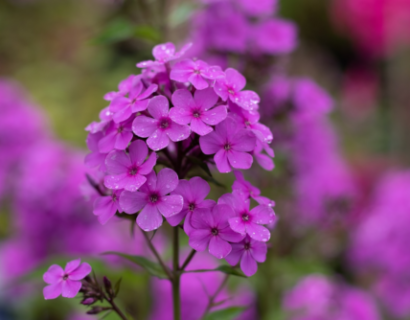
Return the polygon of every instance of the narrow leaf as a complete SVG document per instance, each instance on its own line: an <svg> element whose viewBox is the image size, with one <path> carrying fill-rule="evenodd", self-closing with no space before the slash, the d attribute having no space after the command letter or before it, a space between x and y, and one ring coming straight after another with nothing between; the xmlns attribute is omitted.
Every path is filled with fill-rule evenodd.
<svg viewBox="0 0 410 320"><path fill-rule="evenodd" d="M222 265L217 268L213 269L206 269L190 270L183 272L186 273L195 273L214 272L222 272L226 274L232 275L240 277L246 277L241 271L237 269L227 265Z"/></svg>
<svg viewBox="0 0 410 320"><path fill-rule="evenodd" d="M117 296L119 292L122 279L121 277L115 284L114 287L114 295Z"/></svg>
<svg viewBox="0 0 410 320"><path fill-rule="evenodd" d="M166 274L160 265L141 256L134 255L130 255L122 253L110 251L111 252L106 252L102 254L105 255L116 255L124 258L138 265L144 269L150 274L157 277L162 279L166 279L168 278Z"/></svg>
<svg viewBox="0 0 410 320"><path fill-rule="evenodd" d="M244 310L246 308L240 307L231 307L224 309L215 311L215 312L210 313L202 320L232 320L239 316Z"/></svg>

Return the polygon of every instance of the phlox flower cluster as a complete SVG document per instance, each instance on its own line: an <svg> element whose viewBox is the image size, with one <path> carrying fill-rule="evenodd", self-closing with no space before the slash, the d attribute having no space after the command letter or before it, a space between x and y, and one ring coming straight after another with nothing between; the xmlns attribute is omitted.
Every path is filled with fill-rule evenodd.
<svg viewBox="0 0 410 320"><path fill-rule="evenodd" d="M289 314L287 319L294 320L326 320L330 319L339 320L377 320L381 319L377 309L375 303L369 294L359 289L346 284L337 282L322 275L314 275L307 276L299 281L296 286L286 293L283 302L283 307Z"/></svg>
<svg viewBox="0 0 410 320"><path fill-rule="evenodd" d="M346 209L349 202L355 196L355 188L349 168L342 155L336 135L328 116L333 107L333 101L326 91L312 80L305 78L290 78L283 76L275 76L266 86L264 90L264 103L262 107L264 112L274 117L284 112L288 114L290 131L286 133L282 132L282 137L284 149L289 156L292 174L291 181L296 201L296 210L298 215L306 225L324 225L336 218L341 209Z"/></svg>
<svg viewBox="0 0 410 320"><path fill-rule="evenodd" d="M215 59L222 65L226 65L227 61L227 54L232 53L244 54L247 53L256 57L266 55L280 55L287 54L293 51L297 45L297 28L293 22L275 16L278 5L277 0L250 1L251 0L226 0L224 1L201 1L207 4L203 9L196 13L192 20L192 39L200 39L196 43L193 49L194 54L200 56L206 56L211 59ZM216 52L216 55L209 52Z"/></svg>
<svg viewBox="0 0 410 320"><path fill-rule="evenodd" d="M240 178L235 184L232 194L227 194L215 201L206 198L210 191L209 183L200 176L184 179L198 163L215 168L223 174L238 169L248 169L252 166L254 157L261 166L269 170L273 169L273 151L269 145L273 138L270 129L259 122L259 97L254 91L244 90L247 81L237 70L229 68L224 71L201 60L183 58L184 54L190 47L189 43L178 52L171 42L153 47L154 60L143 61L136 65L143 70L141 74L129 76L119 84L118 91L108 93L105 97L109 104L100 114L100 121L91 123L87 128L89 132L87 143L91 153L86 156L86 164L100 172L103 178L94 185L100 194L94 202L94 213L103 225L118 213L137 214L136 223L145 232L156 230L166 221L175 227L182 223L191 247L198 251L206 250L219 259L226 258L233 266L240 262L245 274L250 275L256 272L256 262L264 262L267 242L271 233L263 225L272 223L275 218L271 200L260 196L260 191L246 183L241 173L235 173ZM250 210L250 196L260 203Z"/></svg>
<svg viewBox="0 0 410 320"><path fill-rule="evenodd" d="M379 181L368 206L363 209L363 219L355 228L352 234L349 255L351 264L357 274L366 274L370 272L375 275L373 283L373 290L382 301L390 314L396 317L406 319L410 313L410 284L408 280L410 273L410 258L408 252L408 246L410 239L409 227L410 213L410 171L398 171L385 174Z"/></svg>

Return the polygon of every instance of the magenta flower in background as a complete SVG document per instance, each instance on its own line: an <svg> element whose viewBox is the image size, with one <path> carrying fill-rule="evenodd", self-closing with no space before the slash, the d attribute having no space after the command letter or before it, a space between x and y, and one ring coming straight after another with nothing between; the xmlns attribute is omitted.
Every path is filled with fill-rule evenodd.
<svg viewBox="0 0 410 320"><path fill-rule="evenodd" d="M252 166L253 158L248 152L253 151L256 139L254 134L245 129L241 129L237 121L229 117L217 125L214 131L205 136L200 137L200 146L203 153L208 155L215 154L214 159L218 170L222 173L230 172L232 167L238 169L248 169Z"/></svg>
<svg viewBox="0 0 410 320"><path fill-rule="evenodd" d="M126 120L134 113L146 110L148 105L149 99L148 99L153 93L157 91L159 85L153 84L149 85L149 87L145 89L143 84L140 78L135 77L131 88L128 97L120 96L115 97L111 102L109 108L114 114L113 118L114 122L118 123Z"/></svg>
<svg viewBox="0 0 410 320"><path fill-rule="evenodd" d="M202 60L197 60L185 59L173 65L170 75L170 79L173 80L184 83L187 82L191 83L197 90L201 90L209 87L210 80L214 80L225 76L225 74L219 66L210 66Z"/></svg>
<svg viewBox="0 0 410 320"><path fill-rule="evenodd" d="M175 47L173 43L167 42L169 43L160 44L154 47L152 52L155 59L155 61L150 60L141 62L137 64L137 67L142 68L153 67L165 64L165 63L181 58L185 53L192 46L191 42L182 47L179 52L175 52Z"/></svg>
<svg viewBox="0 0 410 320"><path fill-rule="evenodd" d="M316 275L312 274L304 278L293 288L285 295L283 302L284 309L290 311L295 314L290 320L309 320L313 319L324 320L332 319L337 320L379 320L380 317L374 301L369 294L359 289L347 285L343 283L337 283L321 275Z"/></svg>
<svg viewBox="0 0 410 320"><path fill-rule="evenodd" d="M156 175L154 171L147 176L147 182L140 188L138 192L130 192L124 191L120 197L120 206L126 213L133 214L141 210L137 218L137 224L145 231L151 231L160 227L163 221L163 217L167 218L177 214L182 210L184 198L180 195L167 195L175 190L178 185L178 175L172 170L168 168L164 168Z"/></svg>
<svg viewBox="0 0 410 320"><path fill-rule="evenodd" d="M256 110L260 101L259 96L255 92L247 90L245 91L240 91L245 87L246 83L245 77L236 70L229 67L225 72L225 78L217 79L214 86L215 91L218 95L223 101L227 101L229 97L229 99L241 107L247 110Z"/></svg>
<svg viewBox="0 0 410 320"><path fill-rule="evenodd" d="M237 243L231 243L232 249L229 255L225 257L226 260L230 265L235 266L240 262L240 266L245 275L249 277L255 274L257 270L257 262L262 263L266 260L267 248L266 243L258 241L253 240L247 235L241 242Z"/></svg>
<svg viewBox="0 0 410 320"><path fill-rule="evenodd" d="M209 253L219 259L226 257L231 252L232 248L230 242L236 242L241 241L245 236L237 233L230 228L228 220L234 216L235 214L230 206L223 204L218 204L211 208L199 209L191 215L191 224L193 228L189 236L189 245L197 251L204 251L209 246Z"/></svg>
<svg viewBox="0 0 410 320"><path fill-rule="evenodd" d="M120 194L121 196L122 191L113 191L111 195L105 196L98 196L94 203L93 213L97 216L100 223L104 225L107 221L115 215L117 211L122 213L122 210L119 204Z"/></svg>
<svg viewBox="0 0 410 320"><path fill-rule="evenodd" d="M128 154L123 151L113 151L108 154L106 160L106 166L108 174L104 179L104 183L107 188L116 190L120 189L124 189L128 191L136 191L145 183L147 179L145 176L151 172L156 163L157 157L156 153L151 153L148 157L148 149L144 141L138 140L131 143L128 149L129 153Z"/></svg>
<svg viewBox="0 0 410 320"><path fill-rule="evenodd" d="M283 109L284 109L291 96L292 86L292 81L283 75L276 75L264 86L263 90L261 104L261 112L263 116L271 116Z"/></svg>
<svg viewBox="0 0 410 320"><path fill-rule="evenodd" d="M103 136L103 132L98 132L96 133L89 133L86 140L87 146L90 151L91 149L91 153L87 154L85 158L85 164L90 168L96 168L102 171L105 171L105 159L107 155L107 153L100 153L98 145L99 141L101 140ZM111 148L110 151L112 150Z"/></svg>
<svg viewBox="0 0 410 320"><path fill-rule="evenodd" d="M325 114L331 111L333 107L333 101L329 94L322 88L311 79L306 78L304 79L299 79L294 82L293 95L293 102L298 112L302 115L308 115Z"/></svg>
<svg viewBox="0 0 410 320"><path fill-rule="evenodd" d="M271 19L260 23L254 27L252 41L254 45L253 51L266 54L279 55L288 54L296 48L297 44L297 27L293 22L275 18L277 19Z"/></svg>
<svg viewBox="0 0 410 320"><path fill-rule="evenodd" d="M180 180L178 185L176 189L171 194L180 195L183 197L183 207L181 212L168 218L167 219L171 226L176 226L185 218L184 226L184 230L188 235L192 229L190 221L192 214L196 212L198 209L209 208L213 207L216 204L215 201L209 199L205 199L210 191L210 187L208 183L203 179L199 177L194 177L189 180Z"/></svg>
<svg viewBox="0 0 410 320"><path fill-rule="evenodd" d="M183 125L189 124L192 131L202 136L207 134L213 131L212 126L216 125L222 121L227 117L227 107L222 105L213 108L218 100L218 97L212 88L207 88L209 89L195 91L194 96L186 89L176 90L172 96L172 101L174 106L169 113L170 118L176 123Z"/></svg>
<svg viewBox="0 0 410 320"><path fill-rule="evenodd" d="M119 150L125 150L128 146L131 141L133 136L132 131L132 119L124 122L118 123L111 122L104 131L105 135L98 141L98 148L100 153L108 153L114 149Z"/></svg>
<svg viewBox="0 0 410 320"><path fill-rule="evenodd" d="M50 284L43 289L44 298L47 300L50 299L54 299L61 295L67 298L71 298L75 297L80 290L82 285L81 280L87 276L91 271L91 266L87 263L80 263L82 260L78 259L68 262L64 270L60 266L56 265L52 265L48 270L43 276L44 281L48 284Z"/></svg>
<svg viewBox="0 0 410 320"><path fill-rule="evenodd" d="M234 190L231 194L225 194L218 199L218 204L226 204L233 208L235 215L229 219L229 225L234 231L244 235L247 234L254 240L266 242L270 239L270 233L268 229L262 226L264 224L269 224L273 222L275 218L274 210L268 205L258 205L250 211L250 201L239 191Z"/></svg>
<svg viewBox="0 0 410 320"><path fill-rule="evenodd" d="M264 16L268 16L273 14L277 9L278 0L260 0L256 1L250 0L240 0L238 1L237 1L242 10L243 10L244 14L246 14L253 17Z"/></svg>
<svg viewBox="0 0 410 320"><path fill-rule="evenodd" d="M156 96L150 100L148 107L148 111L152 118L142 115L135 118L132 127L135 134L140 137L147 138L147 144L152 150L157 151L166 148L169 144L170 140L176 142L184 140L188 138L190 134L190 128L185 125L181 125L172 121L169 115L169 100L164 96Z"/></svg>

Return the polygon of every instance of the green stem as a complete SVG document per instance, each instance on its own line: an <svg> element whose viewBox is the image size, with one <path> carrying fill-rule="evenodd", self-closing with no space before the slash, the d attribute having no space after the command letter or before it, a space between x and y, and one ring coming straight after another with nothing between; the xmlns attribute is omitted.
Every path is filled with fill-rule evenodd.
<svg viewBox="0 0 410 320"><path fill-rule="evenodd" d="M183 264L180 269L181 271L185 270L185 269L191 261L196 253L197 251L193 249L192 250L189 255L186 259L184 263Z"/></svg>
<svg viewBox="0 0 410 320"><path fill-rule="evenodd" d="M213 306L214 306L215 300L227 283L229 278L229 274L226 274L223 280L220 285L216 291L209 299L209 301L205 311L201 319L204 319L210 311Z"/></svg>
<svg viewBox="0 0 410 320"><path fill-rule="evenodd" d="M179 260L179 227L174 227L173 230L173 267L174 275L172 281L173 306L174 314L174 320L181 320L181 313L180 290L180 283Z"/></svg>

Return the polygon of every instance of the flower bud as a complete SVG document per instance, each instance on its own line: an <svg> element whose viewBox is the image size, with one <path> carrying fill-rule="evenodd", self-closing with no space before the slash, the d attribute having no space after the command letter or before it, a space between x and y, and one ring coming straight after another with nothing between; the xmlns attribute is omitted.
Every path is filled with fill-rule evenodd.
<svg viewBox="0 0 410 320"><path fill-rule="evenodd" d="M87 314L91 314L90 315L94 314L98 314L102 312L107 310L111 310L111 308L110 307L106 307L96 306L91 309L92 310L87 311Z"/></svg>
<svg viewBox="0 0 410 320"><path fill-rule="evenodd" d="M83 299L81 302L81 304L86 305L91 305L96 302L96 299L92 297L90 297Z"/></svg>
<svg viewBox="0 0 410 320"><path fill-rule="evenodd" d="M114 296L114 291L113 291L111 282L108 278L104 276L103 281L106 293L108 294L110 298L113 298Z"/></svg>

